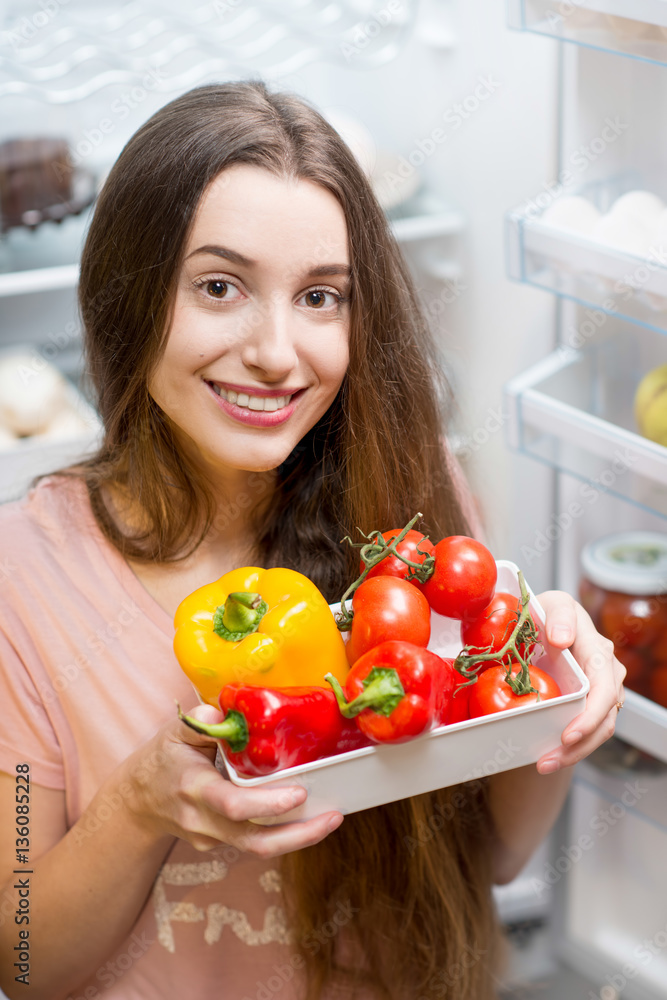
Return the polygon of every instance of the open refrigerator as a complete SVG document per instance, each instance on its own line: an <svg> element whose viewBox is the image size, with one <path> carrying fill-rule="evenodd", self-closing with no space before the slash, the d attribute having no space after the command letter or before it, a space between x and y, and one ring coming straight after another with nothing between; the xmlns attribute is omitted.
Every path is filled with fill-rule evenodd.
<svg viewBox="0 0 667 1000"><path fill-rule="evenodd" d="M254 0L218 0L187 7L176 0L123 2L0 2L0 139L65 137L76 168L68 211L58 219L47 213L4 231L0 239L0 352L27 351L26 386L48 361L64 375L81 419L78 430L58 439L40 434L0 446L0 501L20 496L32 474L57 467L94 447L101 429L85 393L76 302L77 263L94 193L126 140L159 106L198 83L260 75L274 87L296 91L317 105L344 134L370 176L413 272L453 389L449 441L472 485L494 554L522 566L536 591L554 586L578 594L580 548L594 538L628 528L667 532L667 449L638 434L631 403L641 374L667 361L667 230L664 255L596 244L543 218L561 198L580 195L604 214L622 193L645 188L667 201L667 139L660 128L667 110L667 1L657 0L511 0L506 8L495 0ZM629 690L613 742L576 769L572 791L557 827L516 881L496 893L508 940L508 963L498 990L526 997L658 1000L667 992L667 709ZM566 517L586 487L594 498L577 517Z"/></svg>

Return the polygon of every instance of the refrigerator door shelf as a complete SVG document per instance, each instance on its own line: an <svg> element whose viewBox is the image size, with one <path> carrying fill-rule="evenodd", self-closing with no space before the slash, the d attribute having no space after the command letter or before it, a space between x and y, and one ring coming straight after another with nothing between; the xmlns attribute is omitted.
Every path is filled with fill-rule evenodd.
<svg viewBox="0 0 667 1000"><path fill-rule="evenodd" d="M509 0L508 21L510 27L542 35L587 47L662 65L667 65L667 11L663 0L578 0L556 3L551 0Z"/></svg>
<svg viewBox="0 0 667 1000"><path fill-rule="evenodd" d="M658 240L647 248L647 255L639 256L574 232L556 228L530 214L531 209L524 207L506 216L507 263L509 276L515 280L543 289L609 316L617 316L662 333L667 333L667 245Z"/></svg>
<svg viewBox="0 0 667 1000"><path fill-rule="evenodd" d="M626 688L626 695L623 709L618 716L615 733L619 738L667 763L667 709ZM667 831L667 816L664 822Z"/></svg>
<svg viewBox="0 0 667 1000"><path fill-rule="evenodd" d="M633 400L637 385L644 374L664 362L664 354L648 343L638 343L635 337L626 334L614 337L582 350L562 347L505 385L506 404L509 413L508 434L510 446L555 468L565 471L590 484L581 494L583 505L589 497L591 503L605 493L613 494L667 519L667 449L637 433L633 412Z"/></svg>

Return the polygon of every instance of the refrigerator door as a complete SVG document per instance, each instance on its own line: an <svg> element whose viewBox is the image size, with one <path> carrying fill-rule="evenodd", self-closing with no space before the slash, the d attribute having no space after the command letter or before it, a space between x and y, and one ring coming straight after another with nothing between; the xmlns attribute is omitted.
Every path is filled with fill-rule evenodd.
<svg viewBox="0 0 667 1000"><path fill-rule="evenodd" d="M529 1L510 5L512 26L576 43L560 46L561 68L558 92L560 131L558 170L507 217L509 276L553 296L558 304L557 350L507 383L511 445L557 470L553 504L538 537L521 551L553 550L557 585L577 595L580 576L579 555L584 543L623 529L667 530L667 449L642 435L632 403L642 376L667 361L667 314L660 290L664 268L661 222L667 195L664 185L665 140L660 124L667 94L664 29L665 4L598 0L556 5ZM560 957L596 986L589 997L653 1000L667 995L667 869L663 862L667 841L667 709L628 690L616 726L617 737L577 767L567 814L559 828L558 844L535 887L552 885ZM641 205L647 212L641 222L633 215Z"/></svg>

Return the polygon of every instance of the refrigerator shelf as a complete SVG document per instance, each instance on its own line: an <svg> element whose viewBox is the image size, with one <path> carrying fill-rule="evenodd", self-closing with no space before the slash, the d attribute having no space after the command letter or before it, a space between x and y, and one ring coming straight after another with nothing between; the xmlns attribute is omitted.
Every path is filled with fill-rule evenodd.
<svg viewBox="0 0 667 1000"><path fill-rule="evenodd" d="M79 416L81 427L75 432L68 432L58 436L40 434L15 440L9 447L3 444L0 448L0 504L15 500L24 495L33 477L66 466L92 454L101 444L103 429L98 413L73 383L68 381L66 392L68 409ZM14 348L3 348L0 353L4 355L12 352ZM58 367L63 368L62 362Z"/></svg>
<svg viewBox="0 0 667 1000"><path fill-rule="evenodd" d="M48 221L34 229L16 226L0 236L0 298L72 288L78 283L79 260L93 208L88 206L80 215L68 217L59 223Z"/></svg>
<svg viewBox="0 0 667 1000"><path fill-rule="evenodd" d="M643 256L627 252L578 233L551 225L541 217L555 201L545 193L509 213L506 217L507 272L512 279L550 292L560 297L571 300L608 316L617 316L661 333L667 333L667 243L656 237ZM606 211L617 197L629 188L626 178L589 186L580 192L602 211Z"/></svg>
<svg viewBox="0 0 667 1000"><path fill-rule="evenodd" d="M550 0L509 0L508 21L510 27L586 47L661 65L667 65L667 10L663 0L567 0L561 3Z"/></svg>
<svg viewBox="0 0 667 1000"><path fill-rule="evenodd" d="M667 520L667 448L645 438L636 431L633 412L633 397L641 376L664 361L664 355L650 342L640 344L626 332L581 350L562 347L506 384L505 395L509 413L508 436L511 447L557 469L568 472L588 484L580 493L580 510L569 513L570 519L582 516L588 504L594 503L605 493L613 494Z"/></svg>
<svg viewBox="0 0 667 1000"><path fill-rule="evenodd" d="M24 97L53 105L65 105L85 100L112 86L135 85L166 93L182 92L206 80L260 74L266 78L284 77L320 60L358 69L379 66L395 58L413 27L417 5L411 0L392 5L380 0L340 0L336 4L312 0L258 0L242 4L237 0L197 3L186 11L177 0L138 0L125 4L87 5L81 0L76 0L57 12L57 21L51 25L52 13L6 19L0 26L14 52L0 63L0 97Z"/></svg>
<svg viewBox="0 0 667 1000"><path fill-rule="evenodd" d="M667 763L667 709L627 688L623 710L619 713L616 725L616 734L619 738ZM667 833L667 814L663 821Z"/></svg>
<svg viewBox="0 0 667 1000"><path fill-rule="evenodd" d="M75 287L78 282L79 264L68 264L64 265L21 271L15 271L4 274L0 273L0 297L9 297L26 294L34 294Z"/></svg>
<svg viewBox="0 0 667 1000"><path fill-rule="evenodd" d="M438 237L456 235L465 228L465 218L460 212L448 206L427 190L419 189L413 197L387 213L390 224L395 237L400 244Z"/></svg>

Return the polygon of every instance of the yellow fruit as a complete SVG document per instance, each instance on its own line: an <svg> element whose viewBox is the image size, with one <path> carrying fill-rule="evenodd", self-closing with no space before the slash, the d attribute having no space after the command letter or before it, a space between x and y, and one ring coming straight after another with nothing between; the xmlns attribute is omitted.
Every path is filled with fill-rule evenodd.
<svg viewBox="0 0 667 1000"><path fill-rule="evenodd" d="M648 372L641 381L636 392L634 403L636 420L642 435L651 440L667 447L667 363Z"/></svg>

